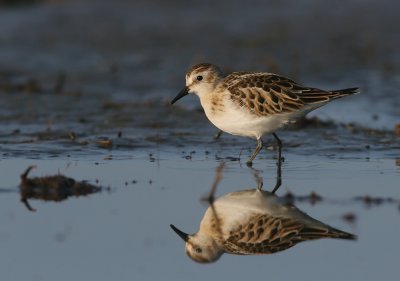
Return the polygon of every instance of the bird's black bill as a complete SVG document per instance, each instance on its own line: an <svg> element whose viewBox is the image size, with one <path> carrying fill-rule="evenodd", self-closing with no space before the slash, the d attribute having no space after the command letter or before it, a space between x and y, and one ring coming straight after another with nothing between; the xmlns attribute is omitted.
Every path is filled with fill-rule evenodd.
<svg viewBox="0 0 400 281"><path fill-rule="evenodd" d="M189 235L186 233L185 233L174 226L175 225L170 224L170 227L186 242L187 242L189 238Z"/></svg>
<svg viewBox="0 0 400 281"><path fill-rule="evenodd" d="M189 92L187 91L189 91L188 87L184 87L178 94L170 103L173 104L180 99L185 96L189 94Z"/></svg>

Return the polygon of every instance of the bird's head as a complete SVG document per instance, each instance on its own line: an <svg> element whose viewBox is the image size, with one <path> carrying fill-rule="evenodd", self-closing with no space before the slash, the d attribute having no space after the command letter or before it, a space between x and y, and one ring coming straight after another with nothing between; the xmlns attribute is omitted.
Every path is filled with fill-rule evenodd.
<svg viewBox="0 0 400 281"><path fill-rule="evenodd" d="M209 93L214 90L216 86L222 77L223 76L221 70L217 66L207 63L203 63L194 66L190 68L186 75L186 85L170 103L173 104L180 99L185 96L192 93L195 94L201 98Z"/></svg>
<svg viewBox="0 0 400 281"><path fill-rule="evenodd" d="M217 261L223 253L223 252L212 237L207 235L202 235L198 233L193 235L190 235L180 230L171 224L171 228L185 241L186 254L193 260L200 263L211 263Z"/></svg>

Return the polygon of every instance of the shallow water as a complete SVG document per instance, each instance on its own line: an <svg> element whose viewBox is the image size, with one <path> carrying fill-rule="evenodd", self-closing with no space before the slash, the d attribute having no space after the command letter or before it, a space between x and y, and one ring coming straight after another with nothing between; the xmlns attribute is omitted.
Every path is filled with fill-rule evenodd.
<svg viewBox="0 0 400 281"><path fill-rule="evenodd" d="M314 272L308 279L317 280L328 274L335 280L349 278L356 280L373 280L382 276L395 276L397 269L398 250L395 242L400 232L400 226L397 222L400 214L399 203L384 203L370 207L354 199L358 196L386 197L399 199L397 183L400 171L393 161L386 159L367 161L361 159L329 160L313 156L306 158L287 155L287 162L283 167L283 185L277 195L284 195L288 190L297 195L305 195L315 192L324 197L322 201L313 206L306 202L296 202L298 207L312 216L336 227L359 235L358 242L327 240L306 242L278 254L257 257L224 255L217 263L204 268L188 259L184 253L184 243L168 228L171 222L188 232L195 232L207 205L200 202L200 198L208 193L214 178L214 169L217 164L214 159L206 159L204 155L195 156L191 160L175 158L171 152L158 151L155 155L159 160L152 162L144 155L128 160L104 160L100 157L67 160L9 159L0 162L4 189L0 197L2 209L0 238L3 251L0 263L7 273L8 280L51 280L91 279L106 280L116 278L123 280L138 278L145 280L161 279L166 276L176 279L182 279L189 275L196 280L228 277L237 281L247 276L262 277L266 274L279 280L294 278L303 272ZM29 212L19 200L17 188L19 174L22 168L34 163L39 166L32 175L45 175L60 172L77 180L86 179L93 183L97 180L101 186L111 188L86 197L72 198L60 203L31 200L30 204L38 211L34 213ZM222 180L217 191L218 196L233 191L257 187L252 170L230 161L225 167ZM264 188L268 190L274 183L274 160L263 160ZM341 217L350 213L356 217L352 224ZM255 166L260 169L259 161Z"/></svg>
<svg viewBox="0 0 400 281"><path fill-rule="evenodd" d="M400 140L393 130L400 121L399 74L398 1L347 1L334 10L318 1L266 3L262 1L243 7L240 2L197 2L189 6L183 2L141 1L45 1L31 6L0 6L0 215L0 267L4 280L145 280L166 279L184 280L266 278L281 280L292 278L310 280L362 280L393 279L397 276L400 203ZM216 130L206 119L195 97L187 97L174 106L167 104L183 86L185 70L194 62L211 61L228 70L260 70L280 73L309 85L328 89L361 86L361 94L334 102L310 114L314 119L278 133L284 143L283 184L278 192L281 197L290 192L296 196L295 205L313 217L338 228L359 235L356 242L329 240L305 242L281 253L263 256L242 256L224 255L217 263L205 266L197 264L186 257L183 243L169 227L170 222L188 232L196 232L207 205L199 200L210 191L217 168L223 160L226 164L217 192L218 197L232 191L257 187L254 171L244 164L256 141L223 134L218 142L211 139ZM58 173L102 187L102 192L59 202L29 201L37 212L29 212L21 202L18 186L21 175L29 165L37 165L31 176L54 175ZM260 154L253 165L264 181L264 189L271 190L275 183L276 170L274 142L267 136L268 149ZM312 192L323 198L314 205L302 198ZM342 216L355 218L351 223Z"/></svg>

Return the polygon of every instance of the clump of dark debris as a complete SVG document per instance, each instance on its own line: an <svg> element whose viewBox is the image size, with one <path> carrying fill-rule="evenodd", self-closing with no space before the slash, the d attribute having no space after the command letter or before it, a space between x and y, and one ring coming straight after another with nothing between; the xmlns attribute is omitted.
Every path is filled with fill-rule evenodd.
<svg viewBox="0 0 400 281"><path fill-rule="evenodd" d="M314 192L312 192L308 195L300 196L292 194L294 193L288 192L282 197L289 203L293 205L295 201L302 202L308 202L312 205L314 205L319 202L323 200L322 196L319 195Z"/></svg>
<svg viewBox="0 0 400 281"><path fill-rule="evenodd" d="M29 172L36 166L30 166L21 176L21 182L19 186L21 196L21 200L30 211L37 211L29 205L28 199L36 199L46 201L52 201L59 202L65 200L69 197L74 196L76 197L81 196L85 196L94 193L100 192L103 188L90 184L85 181L77 181L59 174L54 176L36 177L28 178Z"/></svg>
<svg viewBox="0 0 400 281"><path fill-rule="evenodd" d="M327 121L319 119L319 118L315 116L313 117L304 117L297 121L295 122L297 123L292 124L292 128L300 130L307 127L320 128L336 128L338 125L332 120L327 120Z"/></svg>
<svg viewBox="0 0 400 281"><path fill-rule="evenodd" d="M362 134L370 136L400 136L400 124L397 124L394 129L394 131L390 130L379 129L375 129L367 127L354 123L337 123L332 120L322 120L315 116L313 117L305 117L299 120L295 123L291 125L292 129L300 130L307 127L316 128L322 128L331 129L340 128L344 129L353 134Z"/></svg>
<svg viewBox="0 0 400 281"><path fill-rule="evenodd" d="M297 202L307 202L313 205L322 202L326 202L328 201L332 203L337 203L337 204L341 203L352 202L359 202L363 203L365 207L370 208L374 206L384 205L389 204L394 204L398 206L400 211L400 200L390 197L373 197L369 195L359 196L354 197L349 199L349 201L343 200L330 200L322 197L314 192L312 192L308 195L296 195L289 191L281 197L289 204L293 204ZM344 220L348 221L352 221L356 220L349 215L347 217L343 217Z"/></svg>
<svg viewBox="0 0 400 281"><path fill-rule="evenodd" d="M354 200L358 201L363 202L366 207L376 206L381 205L387 203L397 203L400 201L390 197L385 198L381 197L373 197L369 195L364 195L366 196L359 196L354 198Z"/></svg>
<svg viewBox="0 0 400 281"><path fill-rule="evenodd" d="M342 217L343 220L351 224L354 224L356 222L357 218L356 214L351 212L350 212L343 214Z"/></svg>

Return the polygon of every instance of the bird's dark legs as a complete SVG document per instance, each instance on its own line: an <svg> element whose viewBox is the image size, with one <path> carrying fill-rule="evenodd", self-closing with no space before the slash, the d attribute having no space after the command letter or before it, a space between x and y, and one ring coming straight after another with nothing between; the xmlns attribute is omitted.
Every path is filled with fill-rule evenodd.
<svg viewBox="0 0 400 281"><path fill-rule="evenodd" d="M281 153L282 147L282 143L278 136L274 133L273 134L273 135L277 142L278 146L278 156L277 169L277 173L276 184L273 190L272 191L273 194L278 190L282 183L282 177L281 170L282 160Z"/></svg>
<svg viewBox="0 0 400 281"><path fill-rule="evenodd" d="M274 189L272 191L273 194L277 191L282 184L282 180L281 165L281 161L279 160L278 159L277 168L276 183Z"/></svg>
<svg viewBox="0 0 400 281"><path fill-rule="evenodd" d="M273 194L278 190L282 183L282 174L281 170L282 162L282 142L279 138L274 132L273 135L277 142L278 147L278 151L277 170L276 183L274 188L272 191ZM247 162L247 164L250 168L252 166L252 162L255 158L264 145L262 139L260 138L258 139L257 140L257 146L254 152L251 156ZM262 188L262 181L257 180L258 184L258 189L261 190Z"/></svg>
<svg viewBox="0 0 400 281"><path fill-rule="evenodd" d="M261 150L263 146L263 142L261 138L258 138L257 141L257 146L255 150L251 156L248 160L246 164L249 166L252 166L252 162L260 151Z"/></svg>
<svg viewBox="0 0 400 281"><path fill-rule="evenodd" d="M220 130L214 135L214 140L218 140L222 134L223 132L224 131Z"/></svg>
<svg viewBox="0 0 400 281"><path fill-rule="evenodd" d="M207 196L202 198L202 201L205 201L209 203L215 222L215 228L219 236L218 238L223 239L222 236L223 233L221 228L222 222L216 210L214 205L215 195L217 189L220 181L221 181L222 177L222 172L224 168L225 163L221 161L221 164L217 167L213 184L209 193Z"/></svg>
<svg viewBox="0 0 400 281"><path fill-rule="evenodd" d="M263 179L260 175L260 173L261 171L256 169L251 166L248 167L253 171L253 174L257 183L257 189L261 191L263 186Z"/></svg>
<svg viewBox="0 0 400 281"><path fill-rule="evenodd" d="M215 193L217 189L218 185L222 178L222 172L224 168L225 164L223 161L217 168L216 170L215 177L213 184L209 193L207 196L202 198L202 201L206 201L211 205L213 204L215 197Z"/></svg>
<svg viewBox="0 0 400 281"><path fill-rule="evenodd" d="M281 155L282 149L282 142L278 136L274 133L273 134L273 135L277 142L278 146L278 162L280 163L282 159Z"/></svg>

